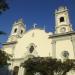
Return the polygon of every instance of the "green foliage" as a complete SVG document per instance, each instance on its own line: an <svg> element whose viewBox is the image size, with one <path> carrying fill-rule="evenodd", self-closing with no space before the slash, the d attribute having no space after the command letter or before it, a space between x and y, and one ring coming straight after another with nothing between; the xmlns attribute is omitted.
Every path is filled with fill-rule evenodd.
<svg viewBox="0 0 75 75"><path fill-rule="evenodd" d="M9 9L9 7L7 3L6 4L6 0L0 0L0 13L2 13L8 9Z"/></svg>
<svg viewBox="0 0 75 75"><path fill-rule="evenodd" d="M7 60L10 60L9 56L4 52L5 51L0 50L0 67L3 67L4 65L8 65Z"/></svg>
<svg viewBox="0 0 75 75"><path fill-rule="evenodd" d="M34 73L39 72L42 74L40 75L66 75L66 73L70 71L73 67L74 66L74 62L75 60L67 60L63 62L61 60L53 59L49 57L33 57L35 58L30 58L21 65L26 68L26 75L34 75Z"/></svg>

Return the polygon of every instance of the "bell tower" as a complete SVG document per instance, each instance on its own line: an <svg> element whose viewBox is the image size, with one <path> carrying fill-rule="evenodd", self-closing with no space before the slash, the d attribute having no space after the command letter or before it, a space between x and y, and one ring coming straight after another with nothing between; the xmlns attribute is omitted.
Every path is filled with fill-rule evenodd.
<svg viewBox="0 0 75 75"><path fill-rule="evenodd" d="M56 34L60 33L64 33L73 31L72 28L69 18L68 10L67 7L60 7L56 10L55 11L55 24L56 24L55 28L55 32Z"/></svg>
<svg viewBox="0 0 75 75"><path fill-rule="evenodd" d="M22 19L20 19L16 22L14 22L11 33L8 39L8 42L15 41L19 38L21 38L25 32L26 30L26 28L24 24Z"/></svg>

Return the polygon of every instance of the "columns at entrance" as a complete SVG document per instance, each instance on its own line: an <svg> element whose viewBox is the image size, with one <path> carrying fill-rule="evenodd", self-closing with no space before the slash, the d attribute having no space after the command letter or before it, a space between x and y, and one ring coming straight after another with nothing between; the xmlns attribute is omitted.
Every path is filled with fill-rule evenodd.
<svg viewBox="0 0 75 75"><path fill-rule="evenodd" d="M25 68L21 67L19 69L18 75L24 75L25 72Z"/></svg>

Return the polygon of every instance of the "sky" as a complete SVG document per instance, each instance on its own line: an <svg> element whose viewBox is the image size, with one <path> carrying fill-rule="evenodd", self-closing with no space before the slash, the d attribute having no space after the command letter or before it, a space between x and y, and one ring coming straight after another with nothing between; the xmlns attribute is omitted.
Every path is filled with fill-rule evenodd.
<svg viewBox="0 0 75 75"><path fill-rule="evenodd" d="M12 27L14 22L21 18L22 18L24 22L26 25L26 29L28 30L32 28L33 28L33 24L35 23L37 24L36 28L37 27L43 28L45 24L46 30L48 32L54 32L55 28L55 18L54 13L56 8L57 9L61 6L67 6L67 7L69 10L70 21L72 25L74 30L75 30L75 0L7 0L7 2L9 5L10 9L1 14L0 15L0 31L3 31L7 33L7 35L0 35L0 43L2 43L6 42L7 39L10 34Z"/></svg>

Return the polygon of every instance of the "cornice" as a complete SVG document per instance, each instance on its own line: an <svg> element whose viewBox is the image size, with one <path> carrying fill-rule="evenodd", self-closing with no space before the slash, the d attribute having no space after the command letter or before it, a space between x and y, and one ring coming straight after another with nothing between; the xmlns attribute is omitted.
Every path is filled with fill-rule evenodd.
<svg viewBox="0 0 75 75"><path fill-rule="evenodd" d="M50 35L49 34L49 38L53 38L58 37L67 36L71 35L70 36L74 34L75 34L75 32L73 31L69 32L56 34Z"/></svg>
<svg viewBox="0 0 75 75"><path fill-rule="evenodd" d="M11 42L7 42L2 44L2 45L6 45L15 44L17 43L17 41L13 41Z"/></svg>

